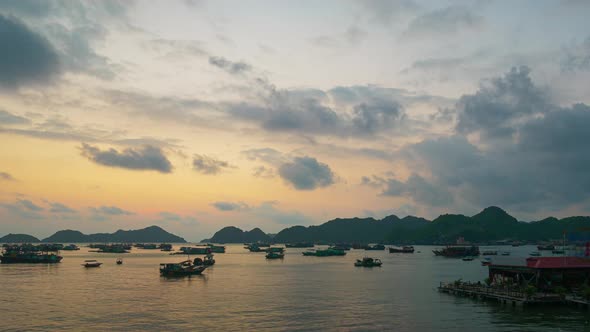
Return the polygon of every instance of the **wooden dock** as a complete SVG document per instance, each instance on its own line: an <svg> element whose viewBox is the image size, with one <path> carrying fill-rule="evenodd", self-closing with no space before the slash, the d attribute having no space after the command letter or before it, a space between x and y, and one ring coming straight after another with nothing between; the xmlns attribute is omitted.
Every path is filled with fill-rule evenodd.
<svg viewBox="0 0 590 332"><path fill-rule="evenodd" d="M504 304L510 304L514 306L518 306L536 304L563 303L564 299L558 295L555 294L539 293L529 296L523 292L495 287L490 287L485 285L465 282L461 282L445 283L441 282L438 288L438 291L459 296L473 297L473 298L494 300Z"/></svg>

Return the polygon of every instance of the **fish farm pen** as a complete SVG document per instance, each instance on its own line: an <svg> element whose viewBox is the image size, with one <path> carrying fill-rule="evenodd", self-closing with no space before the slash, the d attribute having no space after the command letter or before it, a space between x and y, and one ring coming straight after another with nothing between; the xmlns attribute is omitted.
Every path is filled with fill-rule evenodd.
<svg viewBox="0 0 590 332"><path fill-rule="evenodd" d="M476 283L459 280L452 282L441 282L438 288L440 292L461 296L493 300L505 304L517 305L558 304L570 304L590 308L590 262L589 258L573 257L541 257L537 258L529 258L497 259L488 264L489 276L485 283L478 282Z"/></svg>

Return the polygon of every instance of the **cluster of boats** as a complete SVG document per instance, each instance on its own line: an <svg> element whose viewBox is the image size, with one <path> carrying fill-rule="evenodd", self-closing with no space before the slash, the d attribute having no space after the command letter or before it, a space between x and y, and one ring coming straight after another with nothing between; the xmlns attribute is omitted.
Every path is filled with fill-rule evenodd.
<svg viewBox="0 0 590 332"><path fill-rule="evenodd" d="M4 264L23 263L58 263L64 258L56 253L59 249L46 245L37 245L25 244L23 245L4 245L2 254L0 257L0 263Z"/></svg>

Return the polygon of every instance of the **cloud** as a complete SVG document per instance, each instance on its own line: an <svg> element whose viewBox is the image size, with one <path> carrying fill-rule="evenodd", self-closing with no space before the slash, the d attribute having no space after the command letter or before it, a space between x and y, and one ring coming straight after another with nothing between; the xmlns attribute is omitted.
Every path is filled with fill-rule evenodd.
<svg viewBox="0 0 590 332"><path fill-rule="evenodd" d="M0 180L7 181L15 181L15 178L10 174L6 172L0 172Z"/></svg>
<svg viewBox="0 0 590 332"><path fill-rule="evenodd" d="M249 208L247 204L243 203L239 203L223 201L219 201L211 204L215 208L220 211L233 211L246 210Z"/></svg>
<svg viewBox="0 0 590 332"><path fill-rule="evenodd" d="M209 56L209 64L213 66L217 67L233 75L237 75L242 74L248 72L252 69L251 65L244 62L233 62L223 57L215 56Z"/></svg>
<svg viewBox="0 0 590 332"><path fill-rule="evenodd" d="M368 34L366 31L357 25L353 24L348 27L343 33L332 35L322 35L312 39L311 41L315 46L331 48L338 48L350 46L357 46L367 38Z"/></svg>
<svg viewBox="0 0 590 332"><path fill-rule="evenodd" d="M274 178L275 176L273 169L263 166L258 166L254 168L253 171L252 175L255 177L262 178Z"/></svg>
<svg viewBox="0 0 590 332"><path fill-rule="evenodd" d="M318 162L315 158L305 156L303 157L296 157L290 162L285 163L279 167L278 172L281 178L298 190L312 190L332 185L335 181L335 176L329 166L323 163Z"/></svg>
<svg viewBox="0 0 590 332"><path fill-rule="evenodd" d="M101 150L97 147L84 143L81 148L83 157L84 156L95 163L111 167L116 167L137 170L154 170L163 173L171 173L172 169L172 165L160 148L147 145L142 148L137 149L127 148L120 152L112 148L107 150Z"/></svg>
<svg viewBox="0 0 590 332"><path fill-rule="evenodd" d="M21 21L13 17L7 16L0 14L0 50L0 71L2 74L0 78L0 87L11 88L16 88L25 85L46 83L54 79L60 73L60 66L59 57L57 52L47 39L32 30Z"/></svg>
<svg viewBox="0 0 590 332"><path fill-rule="evenodd" d="M215 159L211 157L204 155L195 154L193 157L193 169L200 173L204 174L213 175L217 174L221 172L225 169L234 167L227 162L220 160Z"/></svg>
<svg viewBox="0 0 590 332"><path fill-rule="evenodd" d="M11 125L16 125L29 124L32 122L28 119L17 115L15 115L3 110L0 110L0 124Z"/></svg>
<svg viewBox="0 0 590 332"><path fill-rule="evenodd" d="M412 174L405 183L394 179L387 179L385 188L380 194L384 196L407 196L412 198L417 203L425 204L429 206L447 206L453 202L453 196L442 186L430 182L419 175L415 174Z"/></svg>
<svg viewBox="0 0 590 332"><path fill-rule="evenodd" d="M472 31L483 26L484 18L472 12L468 7L462 6L450 6L428 12L414 18L409 24L407 28L402 34L404 39L410 41L417 39L426 38L442 35L449 36L447 35L465 31Z"/></svg>
<svg viewBox="0 0 590 332"><path fill-rule="evenodd" d="M358 1L369 16L369 21L371 21L386 25L389 25L400 18L400 17L416 11L419 9L419 5L411 0L401 0L397 1L383 0L362 0Z"/></svg>
<svg viewBox="0 0 590 332"><path fill-rule="evenodd" d="M89 208L92 213L100 215L120 216L124 216L133 215L134 213L130 211L125 210L116 206L102 206L98 207L91 207Z"/></svg>
<svg viewBox="0 0 590 332"><path fill-rule="evenodd" d="M511 138L517 129L518 123L550 111L552 107L545 92L534 85L529 75L530 71L528 67L523 66L518 68L514 68L503 77L492 79L488 85L481 85L479 90L475 94L462 96L457 104L458 116L457 131L466 134L474 132L479 132L487 138Z"/></svg>
<svg viewBox="0 0 590 332"><path fill-rule="evenodd" d="M48 203L50 204L50 209L49 211L53 213L68 213L66 214L76 213L77 211L63 204L56 202L52 203Z"/></svg>
<svg viewBox="0 0 590 332"><path fill-rule="evenodd" d="M240 152L250 160L254 161L259 160L274 165L279 165L283 163L288 160L286 156L281 152L277 150L270 148L259 148L255 149L250 149Z"/></svg>
<svg viewBox="0 0 590 332"><path fill-rule="evenodd" d="M259 205L251 209L251 213L258 218L268 219L276 223L286 225L302 225L309 224L313 221L310 218L299 212L294 210L290 211L282 211L275 206L279 203L271 200L270 202L264 202Z"/></svg>
<svg viewBox="0 0 590 332"><path fill-rule="evenodd" d="M227 112L234 117L247 121L253 122L270 132L292 132L302 134L311 134L323 136L353 137L372 138L384 132L390 133L396 129L400 129L400 125L405 117L404 109L392 96L372 95L365 95L361 98L354 99L355 103L343 105L336 110L328 104L329 96L326 92L319 90L284 90L271 92L262 103L258 104L246 102L231 104L227 107Z"/></svg>
<svg viewBox="0 0 590 332"><path fill-rule="evenodd" d="M583 71L590 70L590 37L588 37L581 43L570 47L566 47L563 51L563 54L560 63L562 71L569 72Z"/></svg>
<svg viewBox="0 0 590 332"><path fill-rule="evenodd" d="M37 219L35 220L43 219L43 216L39 213L45 210L41 207L28 200L20 199L13 203L0 203L0 207L1 207L14 216L20 218L27 220L32 219Z"/></svg>
<svg viewBox="0 0 590 332"><path fill-rule="evenodd" d="M198 222L196 218L189 216L182 216L178 214L170 212L164 211L163 211L158 214L160 218L159 222L168 223L173 223L193 226L198 224Z"/></svg>

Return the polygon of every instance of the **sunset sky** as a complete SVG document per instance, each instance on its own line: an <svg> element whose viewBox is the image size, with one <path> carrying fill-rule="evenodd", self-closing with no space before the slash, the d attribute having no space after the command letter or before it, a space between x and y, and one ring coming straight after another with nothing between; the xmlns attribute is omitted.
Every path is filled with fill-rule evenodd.
<svg viewBox="0 0 590 332"><path fill-rule="evenodd" d="M87 233L134 229L156 224L193 242L209 236L222 227L232 225L248 230L256 226L271 234L291 225L317 225L336 217L373 217L417 215L432 219L442 213L474 214L491 205L498 205L522 221L590 213L590 1L582 1L206 1L54 1L0 0L0 235L23 232L44 238L61 229L75 229Z"/></svg>

